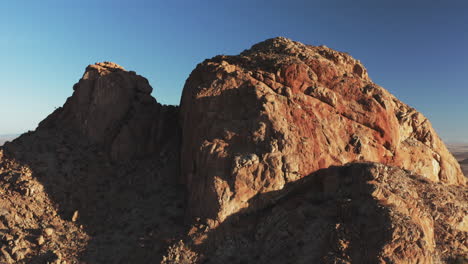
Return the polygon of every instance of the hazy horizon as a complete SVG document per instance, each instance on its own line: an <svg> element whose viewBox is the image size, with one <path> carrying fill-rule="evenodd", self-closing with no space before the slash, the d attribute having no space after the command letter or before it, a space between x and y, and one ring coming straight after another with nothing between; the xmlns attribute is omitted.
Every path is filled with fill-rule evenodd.
<svg viewBox="0 0 468 264"><path fill-rule="evenodd" d="M36 128L37 124L65 102L72 93L72 87L81 77L87 65L102 61L112 61L147 78L154 89L153 96L162 104L178 104L185 80L197 64L208 58L221 54L235 55L259 42L272 37L282 36L311 45L323 45L345 52L362 61L373 81L425 115L445 142L468 142L468 80L466 76L468 72L468 29L468 3L461 1L394 1L390 2L360 1L290 1L287 5L282 1L241 1L222 3L215 1L205 1L194 3L179 1L164 2L154 1L92 1L70 2L47 0L39 2L8 1L0 4L0 53L5 62L0 67L2 75L0 79L1 119L0 134L20 134Z"/></svg>

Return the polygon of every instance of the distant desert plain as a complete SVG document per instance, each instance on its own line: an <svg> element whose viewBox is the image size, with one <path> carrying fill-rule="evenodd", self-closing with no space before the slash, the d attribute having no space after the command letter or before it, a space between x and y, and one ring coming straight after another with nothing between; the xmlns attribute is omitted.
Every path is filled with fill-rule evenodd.
<svg viewBox="0 0 468 264"><path fill-rule="evenodd" d="M10 135L0 135L0 146L2 146L5 142L14 140L15 138L19 136L20 135L15 134L15 135L8 134Z"/></svg>
<svg viewBox="0 0 468 264"><path fill-rule="evenodd" d="M460 164L464 174L465 174L466 177L468 174L468 143L448 143L447 146L450 151L454 156Z"/></svg>

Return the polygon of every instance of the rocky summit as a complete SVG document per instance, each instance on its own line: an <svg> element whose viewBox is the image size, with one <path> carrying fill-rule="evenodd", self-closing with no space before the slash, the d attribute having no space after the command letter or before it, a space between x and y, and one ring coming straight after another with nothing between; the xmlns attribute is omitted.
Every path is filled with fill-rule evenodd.
<svg viewBox="0 0 468 264"><path fill-rule="evenodd" d="M177 121L174 117L177 110L176 107L159 105L151 95L152 89L147 79L114 63L105 62L88 66L83 76L73 88L74 92L64 105L39 124L39 129L57 127L61 129L68 128L81 133L88 140L101 146L110 156L114 160L127 160L144 156L159 151L178 134L177 127Z"/></svg>
<svg viewBox="0 0 468 264"><path fill-rule="evenodd" d="M275 38L255 45L238 56L218 56L199 64L187 80L182 96L180 110L183 138L181 157L181 176L188 187L188 199L191 215L209 218L216 222L221 222L230 215L245 209L260 209L275 198L250 201L261 194L283 189L287 183L296 181L320 169L359 161L369 161L398 166L421 175L431 181L449 184L464 184L465 179L456 160L448 151L426 118L414 109L401 102L384 89L371 81L363 65L348 55L323 46L317 47L309 46L283 38Z"/></svg>
<svg viewBox="0 0 468 264"><path fill-rule="evenodd" d="M180 106L161 105L151 95L153 89L145 78L114 63L106 62L88 66L65 104L43 120L35 131L24 134L0 148L0 263L257 263L468 263L468 194L465 177L458 162L449 152L425 117L371 81L363 64L348 54L322 46L315 47L279 37L257 44L236 56L217 56L200 63L189 76L184 86Z"/></svg>

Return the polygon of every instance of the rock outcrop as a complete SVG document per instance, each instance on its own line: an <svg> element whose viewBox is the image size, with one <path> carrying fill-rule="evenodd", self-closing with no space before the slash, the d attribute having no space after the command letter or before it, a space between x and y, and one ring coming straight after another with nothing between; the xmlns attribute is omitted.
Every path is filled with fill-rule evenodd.
<svg viewBox="0 0 468 264"><path fill-rule="evenodd" d="M311 175L286 185L283 190L275 191L282 196L275 204L260 211L248 214L236 214L229 217L218 228L206 231L206 227L202 225L193 226L180 255L184 256L197 249L202 263L352 263L465 263L468 250L468 194L465 187L432 182L426 178L398 168L374 163L355 163L321 170Z"/></svg>
<svg viewBox="0 0 468 264"><path fill-rule="evenodd" d="M114 160L127 160L155 153L174 140L178 136L177 113L177 108L172 106L162 106L151 96L152 88L146 79L132 71L127 71L122 67L112 62L104 62L88 66L83 76L73 88L75 93L66 101L63 107L59 108L39 125L39 129L55 127L72 128L82 133L92 142L102 145Z"/></svg>
<svg viewBox="0 0 468 264"><path fill-rule="evenodd" d="M74 87L74 92L62 108L58 109L43 121L35 131L26 133L0 149L0 263L159 263L167 247L183 228L184 210L184 189L177 184L180 146L177 107L160 105L150 96L151 88L146 79L113 63L99 63L88 67L82 79Z"/></svg>
<svg viewBox="0 0 468 264"><path fill-rule="evenodd" d="M187 184L190 215L209 219L213 225L222 222L226 217L244 209L257 210L274 201L275 197L252 199L262 194L283 189L287 183L296 181L320 169L357 161L369 161L398 166L412 171L432 181L447 184L464 184L465 180L458 163L448 151L426 118L420 113L400 101L384 89L371 81L364 66L346 53L338 52L324 46L315 47L306 45L283 38L274 38L258 44L236 56L217 56L198 65L186 82L181 101L180 111L182 131L181 174L182 180Z"/></svg>

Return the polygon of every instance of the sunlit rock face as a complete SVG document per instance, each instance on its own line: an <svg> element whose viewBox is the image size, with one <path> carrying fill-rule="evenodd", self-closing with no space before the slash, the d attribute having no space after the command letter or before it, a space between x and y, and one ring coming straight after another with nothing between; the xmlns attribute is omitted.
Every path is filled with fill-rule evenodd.
<svg viewBox="0 0 468 264"><path fill-rule="evenodd" d="M244 209L255 210L275 201L276 197L252 199L260 194L282 189L284 185L302 178L322 168L357 161L369 161L398 166L412 171L432 181L447 184L464 184L465 180L459 165L448 151L426 118L420 113L400 101L383 88L372 82L362 64L347 54L322 46L309 46L280 37L264 41L236 56L217 56L198 65L187 80L182 95L180 117L182 129L181 178L187 184L190 216L213 219L215 224L221 222L228 216Z"/></svg>

